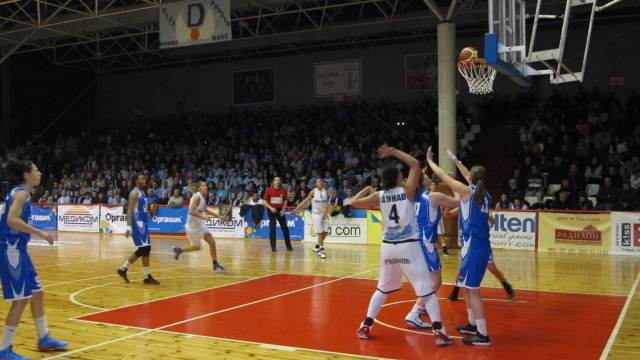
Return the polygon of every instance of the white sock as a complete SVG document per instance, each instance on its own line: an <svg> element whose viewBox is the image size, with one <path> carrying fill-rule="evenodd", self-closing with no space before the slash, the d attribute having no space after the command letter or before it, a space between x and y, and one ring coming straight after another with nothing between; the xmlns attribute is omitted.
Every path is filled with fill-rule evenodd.
<svg viewBox="0 0 640 360"><path fill-rule="evenodd" d="M36 319L35 318L35 323L39 334L39 338L43 338L44 336L48 334L49 331L48 331L46 318L47 317L43 316Z"/></svg>
<svg viewBox="0 0 640 360"><path fill-rule="evenodd" d="M420 313L424 312L425 308L422 305L416 304L415 303L410 313L416 313L420 314Z"/></svg>
<svg viewBox="0 0 640 360"><path fill-rule="evenodd" d="M145 280L150 274L150 268L148 267L143 267L144 276Z"/></svg>
<svg viewBox="0 0 640 360"><path fill-rule="evenodd" d="M435 295L431 295L427 297L427 301L425 305L427 311L432 322L441 322L441 315L438 301L436 296Z"/></svg>
<svg viewBox="0 0 640 360"><path fill-rule="evenodd" d="M2 349L0 349L1 350L6 348L11 345L12 345L15 335L17 331L17 326L5 326L4 334L2 344Z"/></svg>
<svg viewBox="0 0 640 360"><path fill-rule="evenodd" d="M479 333L486 336L488 335L487 325L486 323L486 319L477 319L476 321Z"/></svg>
<svg viewBox="0 0 640 360"><path fill-rule="evenodd" d="M120 268L125 270L129 268L131 264L128 260L121 266L122 267Z"/></svg>
<svg viewBox="0 0 640 360"><path fill-rule="evenodd" d="M468 316L468 320L469 324L476 326L476 320L473 313L473 310L469 308L467 308Z"/></svg>
<svg viewBox="0 0 640 360"><path fill-rule="evenodd" d="M376 318L380 311L383 304L386 299L387 295L377 290L376 290L371 298L367 312L367 317L374 319Z"/></svg>

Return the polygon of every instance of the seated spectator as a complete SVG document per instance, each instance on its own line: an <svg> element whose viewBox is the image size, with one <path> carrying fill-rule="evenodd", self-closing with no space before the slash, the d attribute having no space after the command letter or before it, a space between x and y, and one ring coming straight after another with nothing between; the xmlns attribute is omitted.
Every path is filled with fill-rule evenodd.
<svg viewBox="0 0 640 360"><path fill-rule="evenodd" d="M526 203L525 201L524 201L520 198L515 198L513 202L514 208L515 209L521 210L525 210L529 209L529 207Z"/></svg>
<svg viewBox="0 0 640 360"><path fill-rule="evenodd" d="M212 206L217 205L219 204L219 200L216 196L216 195L215 191L214 193L208 193L207 196L206 201L206 205Z"/></svg>
<svg viewBox="0 0 640 360"><path fill-rule="evenodd" d="M329 197L328 202L327 214L331 216L337 216L341 211L342 206L343 202L341 198L340 198L338 194L338 190L335 188L333 188ZM323 184L327 184L326 187L329 184L323 182Z"/></svg>
<svg viewBox="0 0 640 360"><path fill-rule="evenodd" d="M149 188L146 190L147 194L147 203L148 205L153 204L157 202L158 198L159 197L155 196L154 190L151 188Z"/></svg>
<svg viewBox="0 0 640 360"><path fill-rule="evenodd" d="M623 180L621 176L620 176L616 167L614 166L609 166L607 169L607 176L611 178L612 184L615 188L621 189L623 184Z"/></svg>
<svg viewBox="0 0 640 360"><path fill-rule="evenodd" d="M242 198L240 201L240 206L247 204L251 201L252 197L248 190L246 190L242 192Z"/></svg>
<svg viewBox="0 0 640 360"><path fill-rule="evenodd" d="M234 206L240 206L240 203L242 199L238 198L238 193L234 191L230 191L229 196L229 205Z"/></svg>
<svg viewBox="0 0 640 360"><path fill-rule="evenodd" d="M569 179L570 183L574 188L579 190L585 188L585 179L584 175L581 171L577 163L572 163L569 167L565 177Z"/></svg>
<svg viewBox="0 0 640 360"><path fill-rule="evenodd" d="M187 181L187 185L183 186L181 193L183 196L190 193L191 194L193 195L197 186L191 178L190 177Z"/></svg>
<svg viewBox="0 0 640 360"><path fill-rule="evenodd" d="M82 203L83 204L91 204L92 202L92 198L91 193L87 192L86 191L84 195L84 199Z"/></svg>
<svg viewBox="0 0 640 360"><path fill-rule="evenodd" d="M91 194L91 204L98 204L98 192L96 191L92 191Z"/></svg>
<svg viewBox="0 0 640 360"><path fill-rule="evenodd" d="M638 210L639 195L637 190L633 189L628 181L623 183L622 188L619 192L618 197L618 209L624 211L631 211Z"/></svg>
<svg viewBox="0 0 640 360"><path fill-rule="evenodd" d="M507 194L504 193L500 195L500 200L496 203L495 208L496 209L513 209L514 207L513 203L509 200L509 198Z"/></svg>
<svg viewBox="0 0 640 360"><path fill-rule="evenodd" d="M96 204L107 204L107 199L104 193L100 192L98 192L97 195Z"/></svg>
<svg viewBox="0 0 640 360"><path fill-rule="evenodd" d="M510 199L515 199L524 197L524 191L518 187L518 183L516 179L514 178L510 178L507 183L507 186L505 190L506 193Z"/></svg>
<svg viewBox="0 0 640 360"><path fill-rule="evenodd" d="M578 193L578 201L576 204L576 210L592 210L594 209L593 202L589 200L587 195L586 192L582 191Z"/></svg>
<svg viewBox="0 0 640 360"><path fill-rule="evenodd" d="M264 178L259 178L258 181L255 191L258 193L261 198L264 196L264 193L267 187L265 183L265 182Z"/></svg>
<svg viewBox="0 0 640 360"><path fill-rule="evenodd" d="M38 201L38 203L53 203L53 197L50 192L49 190L45 190L44 194L43 195Z"/></svg>
<svg viewBox="0 0 640 360"><path fill-rule="evenodd" d="M293 185L291 184L287 185L286 184L288 199L287 199L288 204L292 204L295 203L296 199L297 193L295 190Z"/></svg>
<svg viewBox="0 0 640 360"><path fill-rule="evenodd" d="M173 194L169 199L167 205L169 207L178 208L182 207L183 201L184 203L184 199L181 195L181 190L179 189L175 189L173 190Z"/></svg>
<svg viewBox="0 0 640 360"><path fill-rule="evenodd" d="M66 190L63 189L59 198L58 199L57 203L62 204L69 204L71 203L71 199Z"/></svg>
<svg viewBox="0 0 640 360"><path fill-rule="evenodd" d="M125 206L128 205L128 200L122 197L118 194L115 195L115 200L116 204Z"/></svg>
<svg viewBox="0 0 640 360"><path fill-rule="evenodd" d="M182 206L189 206L190 201L193 195L193 193L187 192L184 197L184 202L183 200Z"/></svg>
<svg viewBox="0 0 640 360"><path fill-rule="evenodd" d="M163 191L160 198L158 199L157 204L160 205L167 205L169 200L169 192L167 191Z"/></svg>
<svg viewBox="0 0 640 360"><path fill-rule="evenodd" d="M633 189L638 190L640 191L640 170L638 170L630 175L629 181L630 185Z"/></svg>
<svg viewBox="0 0 640 360"><path fill-rule="evenodd" d="M552 203L551 208L553 210L570 210L572 209L572 205L569 200L569 195L567 192L561 191L558 194L556 201Z"/></svg>
<svg viewBox="0 0 640 360"><path fill-rule="evenodd" d="M537 197L539 201L541 200L546 186L544 177L540 173L539 169L537 165L531 165L530 170L531 168L531 173L527 177L527 189L525 193L525 197Z"/></svg>
<svg viewBox="0 0 640 360"><path fill-rule="evenodd" d="M219 180L218 185L215 194L218 199L220 203L226 203L228 199L229 194L229 190L226 187L224 182L220 181Z"/></svg>
<svg viewBox="0 0 640 360"><path fill-rule="evenodd" d="M618 189L613 186L612 182L610 177L604 177L604 185L600 187L598 192L596 196L597 201L596 210L605 210L609 211L616 210L618 205Z"/></svg>
<svg viewBox="0 0 640 360"><path fill-rule="evenodd" d="M76 190L73 193L72 197L71 195L71 203L73 204L78 203L78 199L82 199L78 190Z"/></svg>
<svg viewBox="0 0 640 360"><path fill-rule="evenodd" d="M352 187L353 190L356 194L366 187L364 176L358 175L356 184Z"/></svg>
<svg viewBox="0 0 640 360"><path fill-rule="evenodd" d="M602 184L602 166L598 158L598 157L593 156L590 163L585 170L584 177L587 184Z"/></svg>
<svg viewBox="0 0 640 360"><path fill-rule="evenodd" d="M577 200L576 192L577 192L574 186L570 183L569 178L563 178L561 181L561 186L559 190L557 190L557 193L563 192L567 193L569 198L569 202L572 204L576 202Z"/></svg>
<svg viewBox="0 0 640 360"><path fill-rule="evenodd" d="M345 198L346 196L346 190L348 189L352 189L351 186L349 179L345 178L343 178L341 184L338 188L339 194L340 197Z"/></svg>
<svg viewBox="0 0 640 360"><path fill-rule="evenodd" d="M237 195L242 193L244 189L244 188L240 183L238 180L234 180L233 179L232 184L228 190L230 191L228 192L235 192L236 194Z"/></svg>

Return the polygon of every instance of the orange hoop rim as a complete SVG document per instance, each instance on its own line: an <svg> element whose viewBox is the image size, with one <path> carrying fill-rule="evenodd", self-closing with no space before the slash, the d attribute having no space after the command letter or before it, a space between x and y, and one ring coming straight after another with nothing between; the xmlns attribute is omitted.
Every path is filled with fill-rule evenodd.
<svg viewBox="0 0 640 360"><path fill-rule="evenodd" d="M466 66L483 67L487 67L486 63L484 58L473 58L475 59L470 59L458 61L457 64L460 66Z"/></svg>

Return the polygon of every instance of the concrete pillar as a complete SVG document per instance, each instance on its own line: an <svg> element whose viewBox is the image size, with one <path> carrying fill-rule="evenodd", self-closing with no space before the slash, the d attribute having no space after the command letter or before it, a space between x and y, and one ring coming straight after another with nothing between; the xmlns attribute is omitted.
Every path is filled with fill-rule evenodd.
<svg viewBox="0 0 640 360"><path fill-rule="evenodd" d="M439 148L434 150L438 157L437 161L439 166L446 171L456 172L456 167L454 163L450 161L443 150L444 145L455 151L456 147L456 93L457 60L455 48L455 35L456 27L454 23L450 22L442 22L437 27L438 70L438 110Z"/></svg>

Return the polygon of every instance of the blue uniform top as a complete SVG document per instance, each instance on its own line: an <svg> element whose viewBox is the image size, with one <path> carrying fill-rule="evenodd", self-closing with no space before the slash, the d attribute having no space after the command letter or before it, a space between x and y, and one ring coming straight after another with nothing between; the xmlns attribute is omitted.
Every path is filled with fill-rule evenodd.
<svg viewBox="0 0 640 360"><path fill-rule="evenodd" d="M5 248L9 246L15 247L19 250L26 250L28 241L30 240L31 234L16 230L8 226L7 222L9 211L13 202L16 192L21 191L25 191L27 194L27 199L21 212L20 217L25 223L29 223L31 215L31 197L27 188L23 185L19 185L13 189L7 196L5 200L5 206L4 211L0 219L0 248Z"/></svg>
<svg viewBox="0 0 640 360"><path fill-rule="evenodd" d="M435 206L430 203L430 197L431 191L427 190L422 190L417 193L415 205L416 209L416 214L420 235L420 239L435 244L438 236L437 229L441 216L441 211L439 207Z"/></svg>
<svg viewBox="0 0 640 360"><path fill-rule="evenodd" d="M460 206L459 223L462 234L462 239L463 243L471 241L470 245L463 244L463 246L490 246L489 239L489 225L488 221L489 215L489 206L491 203L491 197L487 192L485 195L484 202L481 208L474 200L474 194L476 187L474 184L470 185L471 195L467 201L461 201Z"/></svg>
<svg viewBox="0 0 640 360"><path fill-rule="evenodd" d="M132 216L132 222L142 221L146 223L148 219L148 215L147 210L148 200L145 192L135 187L133 191L138 193L137 203L135 205Z"/></svg>

